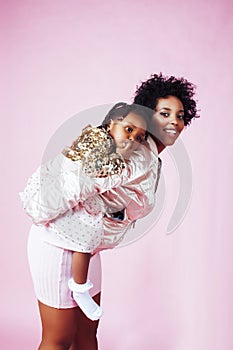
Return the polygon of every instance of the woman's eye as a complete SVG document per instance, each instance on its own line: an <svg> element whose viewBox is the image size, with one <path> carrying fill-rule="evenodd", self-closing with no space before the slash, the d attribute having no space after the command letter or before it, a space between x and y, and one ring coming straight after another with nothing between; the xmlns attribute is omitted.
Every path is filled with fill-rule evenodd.
<svg viewBox="0 0 233 350"><path fill-rule="evenodd" d="M169 117L169 113L165 112L161 112L160 114L164 117Z"/></svg>
<svg viewBox="0 0 233 350"><path fill-rule="evenodd" d="M178 115L178 117L177 115L178 119L183 120L184 119L184 115Z"/></svg>
<svg viewBox="0 0 233 350"><path fill-rule="evenodd" d="M132 133L133 132L133 128L131 127L126 127L126 131L130 133Z"/></svg>

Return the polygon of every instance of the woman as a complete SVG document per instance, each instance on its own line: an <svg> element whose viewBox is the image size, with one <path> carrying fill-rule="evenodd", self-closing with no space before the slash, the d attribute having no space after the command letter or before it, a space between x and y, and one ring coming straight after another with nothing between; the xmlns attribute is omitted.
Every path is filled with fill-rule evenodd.
<svg viewBox="0 0 233 350"><path fill-rule="evenodd" d="M189 124L192 118L197 117L196 103L193 99L194 91L194 86L183 78L179 79L172 77L167 78L161 75L154 75L137 89L134 103L139 104L156 110L150 122L149 130L152 137L148 140L151 150L155 153L160 153L165 147L173 144L182 131L185 125ZM93 322L87 319L80 310L80 309L73 304L67 304L67 307L59 308L52 307L39 301L39 306L43 329L42 340L39 350L44 350L49 349L54 350L59 349L86 350L96 350L98 347L96 337L96 333L98 325L98 321ZM97 254L91 259L90 270L90 275L93 274L95 289L92 294L95 301L100 304L100 282L101 276L99 255ZM111 231L111 224L117 229L116 221L109 217L106 220L105 230ZM154 202L150 202L149 208L143 208L137 218L147 215L152 209ZM137 186L129 184L127 191L127 195L131 195L138 190ZM67 254L65 261L63 258L62 263L66 261L64 269L71 267L71 256ZM154 197L154 193L148 193L152 190L149 185L146 189L148 197ZM130 201L128 206L126 206L125 211L130 211L133 207ZM119 228L122 229L123 220L119 224ZM125 225L131 225L129 219ZM32 258L31 267L33 264L33 256ZM155 181L153 176L151 182ZM29 238L29 248L31 243Z"/></svg>

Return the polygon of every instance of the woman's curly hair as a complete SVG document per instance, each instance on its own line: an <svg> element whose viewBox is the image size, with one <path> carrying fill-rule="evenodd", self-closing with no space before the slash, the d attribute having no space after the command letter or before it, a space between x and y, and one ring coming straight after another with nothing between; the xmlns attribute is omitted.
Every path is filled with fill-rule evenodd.
<svg viewBox="0 0 233 350"><path fill-rule="evenodd" d="M182 103L184 108L184 125L189 125L192 119L199 117L197 109L197 105L193 97L195 93L196 86L188 81L184 78L177 78L173 76L168 77L161 74L153 74L146 82L142 82L141 86L137 87L134 99L134 103L148 107L154 110L156 108L157 102L159 98L165 98L169 96L174 96L178 98Z"/></svg>

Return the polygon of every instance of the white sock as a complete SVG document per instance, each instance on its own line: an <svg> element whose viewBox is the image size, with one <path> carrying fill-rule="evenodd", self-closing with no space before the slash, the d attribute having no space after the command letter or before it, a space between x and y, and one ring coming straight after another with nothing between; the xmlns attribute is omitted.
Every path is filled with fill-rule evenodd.
<svg viewBox="0 0 233 350"><path fill-rule="evenodd" d="M102 315L102 309L92 298L89 293L89 289L93 288L93 284L88 280L85 284L79 284L74 281L72 277L68 282L69 289L73 292L73 297L76 302L80 308L87 317L93 321L98 320Z"/></svg>

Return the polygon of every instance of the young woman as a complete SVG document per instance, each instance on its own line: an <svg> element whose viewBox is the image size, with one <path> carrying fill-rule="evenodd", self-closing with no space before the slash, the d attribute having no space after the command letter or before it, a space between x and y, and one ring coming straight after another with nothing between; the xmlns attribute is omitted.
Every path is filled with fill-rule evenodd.
<svg viewBox="0 0 233 350"><path fill-rule="evenodd" d="M165 77L161 75L154 75L137 89L135 99L135 103L154 109L155 112L152 117L149 126L149 130L152 137L147 140L152 151L155 155L161 152L165 147L173 144L185 126L189 124L192 118L197 116L196 104L193 99L194 91L194 86L183 78L179 79L172 77ZM96 333L98 325L98 321L93 322L87 319L78 307L76 307L72 299L67 297L68 293L68 288L63 282L60 286L60 292L64 294L67 304L62 306L62 308L57 308L45 303L39 302L39 306L43 329L42 340L39 349L44 350L49 349L96 350L98 347L96 337ZM118 223L111 215L105 218L104 223L104 227L106 232L110 231L109 236L111 241L112 231L121 231L130 225L135 218L137 219L146 215L152 210L154 203L154 191L156 187L154 184L158 174L157 170L148 174L147 181L146 192L142 198L148 198L141 207L134 198L136 193L142 189L141 180L129 182L127 187L123 189L119 187L119 191L123 197L132 199L125 202L125 209L122 211L124 216L122 220ZM36 235L35 232L31 232L29 240L29 258L31 261L31 268L39 268L37 275L43 274L47 271L54 269L50 267L55 263L62 265L59 277L61 282L64 275L71 275L72 257L72 251L62 249L54 251L54 246L44 243L41 233ZM99 305L100 301L100 282L101 276L99 256L98 254L91 258L89 273L93 275L94 281L94 287L92 291L93 298ZM40 244L49 251L50 260L45 262L41 256L41 264L38 264L38 259L31 252ZM46 278L48 282L47 288L52 288L51 293L56 294L57 290L53 286L52 282L55 277L47 272ZM137 155L138 162L140 162L140 151ZM134 205L137 203L138 207Z"/></svg>

